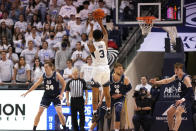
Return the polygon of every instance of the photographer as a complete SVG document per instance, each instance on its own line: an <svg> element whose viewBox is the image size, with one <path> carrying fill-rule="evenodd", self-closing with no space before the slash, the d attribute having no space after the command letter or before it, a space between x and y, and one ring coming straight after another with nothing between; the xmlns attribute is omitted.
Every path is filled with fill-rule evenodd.
<svg viewBox="0 0 196 131"><path fill-rule="evenodd" d="M151 98L148 97L147 90L145 87L141 87L139 91L135 91L134 96L133 96L135 99L135 105L134 107L135 113L132 120L133 122L135 131L139 131L140 127L140 124L144 130L145 131L150 131L152 123L152 119L153 119L151 115L152 106L152 102Z"/></svg>

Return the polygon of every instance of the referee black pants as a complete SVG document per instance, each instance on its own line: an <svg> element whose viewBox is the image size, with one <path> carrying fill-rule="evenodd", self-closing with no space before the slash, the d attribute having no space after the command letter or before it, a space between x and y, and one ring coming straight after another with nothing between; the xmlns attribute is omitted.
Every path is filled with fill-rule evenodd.
<svg viewBox="0 0 196 131"><path fill-rule="evenodd" d="M71 101L71 111L72 123L73 131L86 131L84 129L85 121L84 106L84 101L83 97L80 97L74 98L72 96ZM80 122L80 130L79 130L78 126L77 117L77 112L79 112Z"/></svg>

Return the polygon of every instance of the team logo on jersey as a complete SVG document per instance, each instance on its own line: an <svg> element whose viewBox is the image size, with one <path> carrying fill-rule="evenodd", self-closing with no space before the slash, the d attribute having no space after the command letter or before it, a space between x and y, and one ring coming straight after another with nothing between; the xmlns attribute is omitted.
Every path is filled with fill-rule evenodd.
<svg viewBox="0 0 196 131"><path fill-rule="evenodd" d="M52 83L51 80L47 80L46 84L47 83L49 85Z"/></svg>
<svg viewBox="0 0 196 131"><path fill-rule="evenodd" d="M114 85L115 91L115 93L119 94L120 92L120 88L119 90L120 86L118 85Z"/></svg>

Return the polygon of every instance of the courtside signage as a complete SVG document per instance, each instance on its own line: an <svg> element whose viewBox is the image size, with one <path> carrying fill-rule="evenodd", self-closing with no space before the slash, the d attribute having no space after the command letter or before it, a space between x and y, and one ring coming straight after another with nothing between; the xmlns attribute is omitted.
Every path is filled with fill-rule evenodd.
<svg viewBox="0 0 196 131"><path fill-rule="evenodd" d="M1 90L0 93L1 98L0 101L0 130L32 130L34 121L34 119L38 111L41 99L44 91L42 90L37 90L33 91L24 98L20 96L22 94L26 92L26 90ZM41 117L40 122L37 128L39 130L46 130L46 111L44 111L42 116Z"/></svg>

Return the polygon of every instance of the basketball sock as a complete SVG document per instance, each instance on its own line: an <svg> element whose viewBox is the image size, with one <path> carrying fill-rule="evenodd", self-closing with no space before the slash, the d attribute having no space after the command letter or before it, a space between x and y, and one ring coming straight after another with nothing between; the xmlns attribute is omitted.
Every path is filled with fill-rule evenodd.
<svg viewBox="0 0 196 131"><path fill-rule="evenodd" d="M97 110L93 110L93 115L97 113Z"/></svg>
<svg viewBox="0 0 196 131"><path fill-rule="evenodd" d="M63 130L66 130L66 126L64 124L63 126Z"/></svg>
<svg viewBox="0 0 196 131"><path fill-rule="evenodd" d="M36 127L38 126L34 126L33 129L33 131L36 131Z"/></svg>

